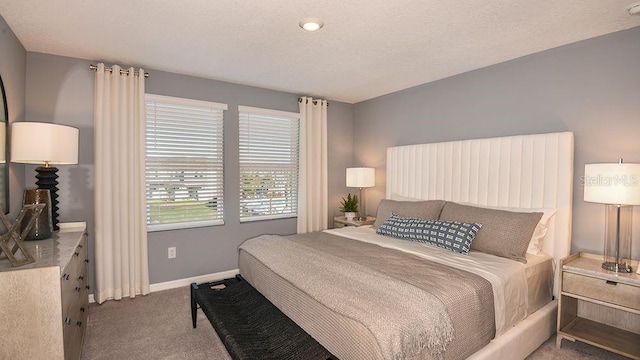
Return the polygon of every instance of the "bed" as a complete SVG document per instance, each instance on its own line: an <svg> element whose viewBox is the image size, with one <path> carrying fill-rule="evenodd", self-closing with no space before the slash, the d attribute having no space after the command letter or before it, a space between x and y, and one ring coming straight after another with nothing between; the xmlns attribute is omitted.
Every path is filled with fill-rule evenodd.
<svg viewBox="0 0 640 360"><path fill-rule="evenodd" d="M555 331L557 300L557 274L553 271L558 261L569 254L570 246L573 167L573 133L566 132L392 147L387 150L386 199L381 202L375 227L348 228L288 237L263 236L246 242L239 249L239 273L272 303L332 353L342 359L431 358L512 359L525 358ZM407 221L419 222L431 216L426 226L433 226L433 221L458 226L476 215L483 219L467 254L390 236L381 230L402 229ZM500 236L517 239L519 250L525 237L528 246L540 229L543 218L545 227L538 253L529 247L526 255L496 241ZM414 216L410 208L435 211L437 215Z"/></svg>

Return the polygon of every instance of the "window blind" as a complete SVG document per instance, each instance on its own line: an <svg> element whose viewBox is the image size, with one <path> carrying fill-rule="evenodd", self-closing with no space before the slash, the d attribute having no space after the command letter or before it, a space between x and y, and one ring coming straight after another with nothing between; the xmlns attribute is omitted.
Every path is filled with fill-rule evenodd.
<svg viewBox="0 0 640 360"><path fill-rule="evenodd" d="M223 192L223 112L228 105L210 102L146 94L146 205L148 230L153 231L223 224L224 209Z"/></svg>
<svg viewBox="0 0 640 360"><path fill-rule="evenodd" d="M240 179L240 222L297 216L298 175L299 127L299 114L272 110L239 106L239 157Z"/></svg>

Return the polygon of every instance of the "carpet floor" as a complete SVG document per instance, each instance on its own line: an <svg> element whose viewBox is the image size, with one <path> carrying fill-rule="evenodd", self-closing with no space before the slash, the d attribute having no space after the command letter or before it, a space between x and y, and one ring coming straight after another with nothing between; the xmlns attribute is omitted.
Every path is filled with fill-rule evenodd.
<svg viewBox="0 0 640 360"><path fill-rule="evenodd" d="M116 301L108 301L101 305L91 304L88 323L83 346L82 360L141 359L194 359L227 360L231 359L205 315L199 310L196 330L192 328L190 310L190 295L187 287L152 293L144 296ZM628 358L582 343L563 340L562 349L555 349L555 334L530 356L526 360L554 360L558 359L577 360L619 360Z"/></svg>

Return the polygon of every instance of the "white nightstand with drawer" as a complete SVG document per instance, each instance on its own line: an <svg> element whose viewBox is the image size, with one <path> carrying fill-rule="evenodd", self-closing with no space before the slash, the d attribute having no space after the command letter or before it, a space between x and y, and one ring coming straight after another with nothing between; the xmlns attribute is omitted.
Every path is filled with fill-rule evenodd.
<svg viewBox="0 0 640 360"><path fill-rule="evenodd" d="M375 223L376 218L371 216L367 216L366 219L360 220L351 219L347 219L343 216L335 216L334 219L334 225L333 223L334 228L339 228L351 226L359 227L360 226L371 225Z"/></svg>
<svg viewBox="0 0 640 360"><path fill-rule="evenodd" d="M562 339L577 340L626 356L636 359L640 359L640 275L633 273L617 273L601 269L602 255L596 255L584 253L576 253L562 260L559 267L561 274L561 291L559 301L556 345L560 348Z"/></svg>

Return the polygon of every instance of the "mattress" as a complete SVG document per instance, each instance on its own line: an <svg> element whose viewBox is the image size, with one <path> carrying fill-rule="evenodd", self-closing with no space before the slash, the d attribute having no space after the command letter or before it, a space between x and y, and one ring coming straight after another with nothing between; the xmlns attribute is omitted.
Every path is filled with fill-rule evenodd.
<svg viewBox="0 0 640 360"><path fill-rule="evenodd" d="M372 229L349 227L338 230L328 230L329 233L404 251L471 271L484 277L492 284L496 300L496 332L498 336L530 313L551 300L552 263L550 258L543 256L530 256L527 265L485 254L475 253L462 257L447 251L422 244L389 238L377 235ZM354 319L338 314L324 306L307 294L301 291L266 266L253 256L241 250L239 264L241 274L257 289L283 312L328 349L342 359L380 359L384 357L368 329ZM445 358L455 359L468 356L471 350L462 348L445 354ZM424 353L415 358L429 358Z"/></svg>

